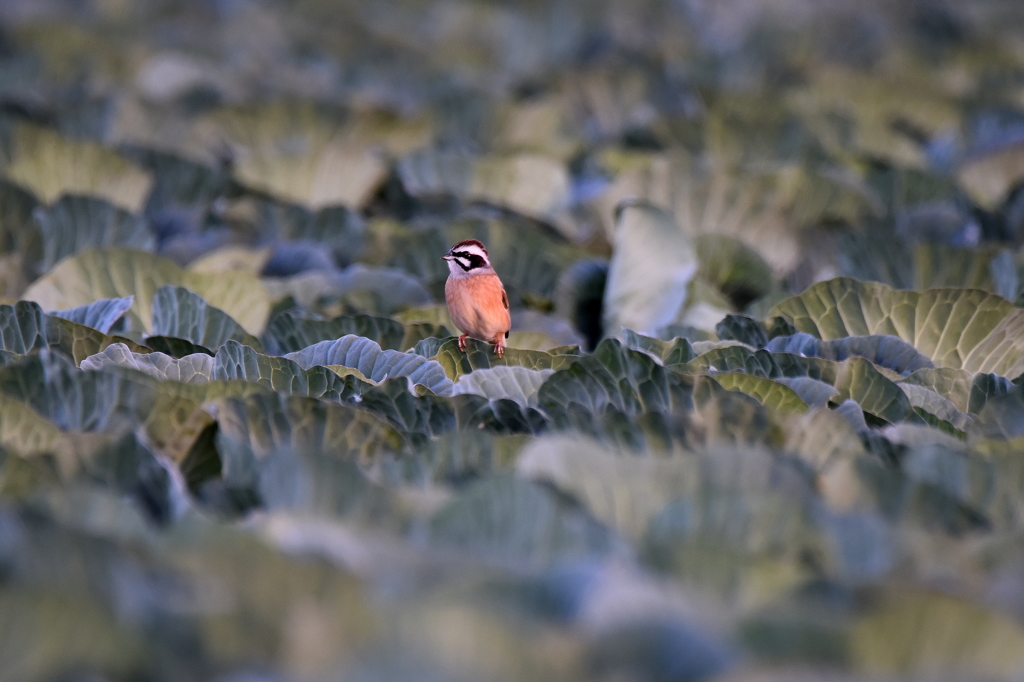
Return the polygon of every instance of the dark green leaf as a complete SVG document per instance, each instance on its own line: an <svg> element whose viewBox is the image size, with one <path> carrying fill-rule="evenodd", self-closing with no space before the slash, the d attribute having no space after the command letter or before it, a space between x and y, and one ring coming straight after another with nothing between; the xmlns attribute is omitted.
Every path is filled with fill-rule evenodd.
<svg viewBox="0 0 1024 682"><path fill-rule="evenodd" d="M335 339L352 334L371 339L380 345L382 349L407 350L422 339L435 335L450 336L446 329L435 325L419 324L404 325L394 319L365 315L341 316L326 320L304 318L293 312L287 311L276 315L269 321L263 338L269 352L279 355L297 351L322 341Z"/></svg>
<svg viewBox="0 0 1024 682"><path fill-rule="evenodd" d="M234 340L262 351L259 341L248 333L226 313L210 305L199 296L185 288L168 285L158 289L153 299L152 312L153 317L152 328L154 336L174 337L186 340L196 345L215 350L229 340Z"/></svg>
<svg viewBox="0 0 1024 682"><path fill-rule="evenodd" d="M145 220L102 199L89 196L65 195L49 207L39 209L35 216L43 240L44 254L40 267L41 272L48 272L58 261L87 249L119 246L151 252L155 246L155 239Z"/></svg>
<svg viewBox="0 0 1024 682"><path fill-rule="evenodd" d="M538 397L539 406L554 419L556 424L565 422L574 408L580 408L593 415L602 415L608 406L632 418L648 411L667 415L680 414L692 406L692 381L663 367L646 353L629 349L616 340L605 339L592 354L578 359L570 367L556 371L541 387Z"/></svg>
<svg viewBox="0 0 1024 682"><path fill-rule="evenodd" d="M682 365L692 360L696 355L689 341L685 338L677 338L669 342L640 334L627 329L623 329L623 342L627 347L648 352L659 358L664 365Z"/></svg>
<svg viewBox="0 0 1024 682"><path fill-rule="evenodd" d="M215 354L214 351L187 340L174 337L162 336L147 336L144 341L148 347L155 351L163 353L176 358L181 358L198 353L206 354L212 357Z"/></svg>
<svg viewBox="0 0 1024 682"><path fill-rule="evenodd" d="M863 357L878 366L887 368L901 374L908 374L917 370L934 368L932 361L920 353L912 346L898 337L882 335L868 336L854 336L826 341L822 341L804 332L791 336L777 336L767 343L766 349L770 351L820 357L835 361L842 361L851 356Z"/></svg>
<svg viewBox="0 0 1024 682"><path fill-rule="evenodd" d="M353 406L329 404L309 398L270 394L223 400L216 403L218 424L217 449L221 456L225 483L231 488L255 490L258 486L265 462L274 453L283 451L324 453L368 467L389 455L397 455L403 447L403 441L397 431L369 412Z"/></svg>
<svg viewBox="0 0 1024 682"><path fill-rule="evenodd" d="M213 361L211 378L215 380L238 380L254 382L277 392L339 401L354 394L350 384L359 379L352 378L347 381L334 372L324 367L316 366L305 369L287 358L264 355L252 348L230 339L220 347Z"/></svg>
<svg viewBox="0 0 1024 682"><path fill-rule="evenodd" d="M729 314L714 328L720 340L736 340L754 348L764 348L768 343L768 336L765 331L756 320L746 316L734 314Z"/></svg>

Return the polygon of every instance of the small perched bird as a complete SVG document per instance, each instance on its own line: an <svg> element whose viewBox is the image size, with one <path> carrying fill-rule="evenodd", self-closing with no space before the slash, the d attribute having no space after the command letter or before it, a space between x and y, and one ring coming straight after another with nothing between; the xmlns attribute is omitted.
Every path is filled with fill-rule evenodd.
<svg viewBox="0 0 1024 682"><path fill-rule="evenodd" d="M445 296L448 309L453 322L462 333L458 340L459 349L465 353L466 337L494 343L497 356L502 358L510 327L510 318L508 298L500 279L491 265L485 246L478 239L463 240L451 248L442 258L447 261L450 273L445 286Z"/></svg>

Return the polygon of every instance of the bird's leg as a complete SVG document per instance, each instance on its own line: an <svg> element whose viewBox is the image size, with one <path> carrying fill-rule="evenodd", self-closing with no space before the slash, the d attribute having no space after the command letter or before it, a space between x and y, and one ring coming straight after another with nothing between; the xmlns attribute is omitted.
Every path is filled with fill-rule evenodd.
<svg viewBox="0 0 1024 682"><path fill-rule="evenodd" d="M460 351L464 353L466 352L466 340L468 336L467 334L462 334L458 339L457 344Z"/></svg>
<svg viewBox="0 0 1024 682"><path fill-rule="evenodd" d="M495 352L498 357L501 358L503 357L505 346L505 342L504 333L499 333L494 337Z"/></svg>

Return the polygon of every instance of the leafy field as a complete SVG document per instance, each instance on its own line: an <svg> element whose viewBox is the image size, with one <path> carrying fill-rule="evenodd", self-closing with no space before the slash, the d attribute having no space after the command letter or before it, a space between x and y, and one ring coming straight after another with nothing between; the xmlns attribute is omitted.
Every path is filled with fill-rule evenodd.
<svg viewBox="0 0 1024 682"><path fill-rule="evenodd" d="M1024 6L1015 1L608 0L484 1L2 0L0 17L0 681L673 681L1024 680L1024 307ZM512 334L503 360L478 341L461 354L443 299L448 247L467 237L484 241L512 302Z"/></svg>

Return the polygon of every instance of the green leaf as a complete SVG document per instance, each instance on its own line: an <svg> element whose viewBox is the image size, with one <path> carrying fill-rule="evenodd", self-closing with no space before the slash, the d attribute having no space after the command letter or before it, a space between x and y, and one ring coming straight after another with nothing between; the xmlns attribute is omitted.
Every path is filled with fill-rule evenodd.
<svg viewBox="0 0 1024 682"><path fill-rule="evenodd" d="M825 362L818 362L814 359L783 353L773 353L767 350L755 350L743 345L732 345L705 352L678 368L682 372L693 374L713 374L717 372L727 372L740 371L768 378L775 378L785 376L808 376L831 383L834 374L829 372L830 364Z"/></svg>
<svg viewBox="0 0 1024 682"><path fill-rule="evenodd" d="M899 381L900 384L912 384L926 388L934 392L953 403L956 408L962 412L977 412L969 409L969 401L972 388L972 381L976 381L968 371L949 368L919 369Z"/></svg>
<svg viewBox="0 0 1024 682"><path fill-rule="evenodd" d="M117 246L151 252L155 247L155 238L144 218L133 214L102 199L88 196L64 195L53 205L38 210L35 216L43 241L44 255L38 272L46 273L60 260L88 249Z"/></svg>
<svg viewBox="0 0 1024 682"><path fill-rule="evenodd" d="M418 461L422 463L425 472L418 479L433 482L455 484L479 479L498 473L511 473L525 444L532 441L532 437L525 434L499 435L487 429L470 429L448 431L423 443L417 450L422 456Z"/></svg>
<svg viewBox="0 0 1024 682"><path fill-rule="evenodd" d="M987 291L1012 301L1016 300L1018 291L1018 275L1013 258L1008 250L995 246L972 249L958 248L940 244L923 244L914 249L915 275L915 290L944 287L974 288Z"/></svg>
<svg viewBox="0 0 1024 682"><path fill-rule="evenodd" d="M548 566L560 560L591 558L609 554L614 548L613 536L602 526L564 500L537 484L508 476L496 476L474 484L438 511L430 520L429 537L434 545L471 553L478 558L536 568Z"/></svg>
<svg viewBox="0 0 1024 682"><path fill-rule="evenodd" d="M285 356L307 370L315 365L324 366L340 365L357 369L374 382L379 383L390 377L406 377L414 384L420 384L438 395L449 395L453 385L440 364L412 353L403 353L393 350L381 350L380 346L371 340L353 335L347 335L335 341L324 341Z"/></svg>
<svg viewBox="0 0 1024 682"><path fill-rule="evenodd" d="M420 281L399 269L372 267L357 263L341 271L320 271L308 272L284 279L266 278L262 280L271 300L279 301L291 295L301 306L314 309L324 300L338 299L344 306L381 315L390 315L401 309L425 304L431 300L431 296Z"/></svg>
<svg viewBox="0 0 1024 682"><path fill-rule="evenodd" d="M95 329L103 334L109 334L116 326L121 328L125 313L130 309L134 301L132 295L124 298L101 299L93 303L68 310L52 311L48 315L69 320L75 323ZM123 331L119 329L115 331Z"/></svg>
<svg viewBox="0 0 1024 682"><path fill-rule="evenodd" d="M389 454L399 454L404 444L397 431L369 412L352 406L330 404L310 398L272 394L259 394L241 398L232 398L215 402L218 425L217 448L222 457L224 482L232 489L254 489L258 487L263 464L273 453L290 450L296 452L328 452L341 459L368 466Z"/></svg>
<svg viewBox="0 0 1024 682"><path fill-rule="evenodd" d="M736 551L735 561L743 555L788 548L801 542L801 531L807 531L801 504L807 495L806 484L789 468L770 462L770 457L757 453L719 450L703 455L680 452L665 457L609 447L589 439L563 435L534 440L524 450L517 463L518 474L550 483L580 502L599 520L618 530L631 541L649 543L662 553L661 545L676 548L684 542L703 535L732 544ZM752 513L755 509L769 516L756 519Z"/></svg>
<svg viewBox="0 0 1024 682"><path fill-rule="evenodd" d="M780 336L791 336L797 334L798 330L787 320L783 317L779 316L774 316L765 320L764 325L770 340Z"/></svg>
<svg viewBox="0 0 1024 682"><path fill-rule="evenodd" d="M0 448L0 496L10 503L16 503L38 496L42 490L58 485L60 479L53 462L47 458L24 458Z"/></svg>
<svg viewBox="0 0 1024 682"><path fill-rule="evenodd" d="M476 157L460 152L443 151L427 148L403 157L398 166L398 173L406 190L413 196L431 197L450 195L469 201L482 201L509 208L523 214L537 218L549 218L569 202L570 180L566 165L557 159L534 153L524 153Z"/></svg>
<svg viewBox="0 0 1024 682"><path fill-rule="evenodd" d="M901 461L901 468L909 479L933 486L972 510L976 515L988 512L996 485L995 477L996 471L989 459L971 454L960 441L940 442L932 432L932 442L910 447Z"/></svg>
<svg viewBox="0 0 1024 682"><path fill-rule="evenodd" d="M230 180L228 169L199 163L163 150L129 144L120 146L120 151L125 157L148 170L153 175L155 182L146 203L147 214L162 209L184 206L205 206L226 193Z"/></svg>
<svg viewBox="0 0 1024 682"><path fill-rule="evenodd" d="M899 338L891 335L854 336L826 341L822 341L806 333L799 333L790 337L779 336L772 339L765 347L770 351L820 357L828 360L841 361L851 356L862 357L870 361L877 366L886 368L900 374L906 374L922 369L932 368L933 364L931 360L917 351L913 346Z"/></svg>
<svg viewBox="0 0 1024 682"><path fill-rule="evenodd" d="M647 352L660 359L664 365L682 365L692 360L696 355L690 343L687 339L680 337L668 342L640 334L625 328L622 331L624 345L630 348Z"/></svg>
<svg viewBox="0 0 1024 682"><path fill-rule="evenodd" d="M481 157L474 164L472 179L467 194L467 199L485 201L535 218L550 219L569 204L571 185L568 169L563 161L543 154L533 153L520 153L505 155L492 155Z"/></svg>
<svg viewBox="0 0 1024 682"><path fill-rule="evenodd" d="M729 298L738 309L745 308L750 302L767 294L771 291L774 279L772 270L759 253L735 237L719 234L700 234L693 240L700 265L697 272L699 277L713 285Z"/></svg>
<svg viewBox="0 0 1024 682"><path fill-rule="evenodd" d="M426 324L403 324L393 319L366 315L343 315L327 320L309 319L292 312L285 312L274 315L268 323L263 338L269 352L280 355L300 350L321 341L332 340L351 334L368 338L376 342L384 349L407 350L423 339L434 335L447 336L451 335L445 327Z"/></svg>
<svg viewBox="0 0 1024 682"><path fill-rule="evenodd" d="M785 316L801 331L826 340L850 336L891 335L898 336L932 359L938 367L961 368L971 372L992 372L1006 376L1016 376L1024 372L1024 312L1015 308L1012 303L993 294L967 289L934 289L922 292L892 290L884 285L841 278L815 284L800 295L783 302L772 309L771 314Z"/></svg>
<svg viewBox="0 0 1024 682"><path fill-rule="evenodd" d="M364 375L357 369L340 365L329 365L325 367L343 378L346 377L351 376L361 381L371 385L375 385L377 384Z"/></svg>
<svg viewBox="0 0 1024 682"><path fill-rule="evenodd" d="M113 204L136 214L140 214L153 183L152 177L145 171L113 151L91 142L66 138L46 128L20 123L14 133L13 152L4 173L10 180L29 189L46 204L52 204L65 194L94 195L108 200Z"/></svg>
<svg viewBox="0 0 1024 682"><path fill-rule="evenodd" d="M66 434L55 424L44 417L27 404L9 395L0 395L0 446L23 457L51 454L66 462L74 453L85 445L80 437L77 442L73 434Z"/></svg>
<svg viewBox="0 0 1024 682"><path fill-rule="evenodd" d="M705 341L692 341L692 345L694 352L698 357L711 351L734 347L744 348L753 351L753 348L735 340L707 340Z"/></svg>
<svg viewBox="0 0 1024 682"><path fill-rule="evenodd" d="M788 412L803 412L807 411L807 405L794 390L785 384L762 377L738 372L714 374L713 378L726 389L742 392L755 398L768 408Z"/></svg>
<svg viewBox="0 0 1024 682"><path fill-rule="evenodd" d="M1024 389L1015 385L1010 391L989 397L978 411L970 432L972 439L999 440L1010 440L1024 436Z"/></svg>
<svg viewBox="0 0 1024 682"><path fill-rule="evenodd" d="M690 457L661 458L612 448L587 438L559 435L534 440L523 451L516 464L517 473L528 478L551 483L583 504L596 518L614 528L634 542L642 539L651 520L670 502L684 493L693 491L699 484L699 462Z"/></svg>
<svg viewBox="0 0 1024 682"><path fill-rule="evenodd" d="M1006 395L1014 391L1014 385L1009 379L990 373L979 373L974 376L970 385L968 403L968 411L973 414L980 413L989 400Z"/></svg>
<svg viewBox="0 0 1024 682"><path fill-rule="evenodd" d="M449 336L444 338L430 337L420 340L411 351L416 354L429 359L435 359L441 347L454 337Z"/></svg>
<svg viewBox="0 0 1024 682"><path fill-rule="evenodd" d="M3 350L20 354L46 347L48 343L47 336L47 321L46 316L38 305L22 301L13 306L4 305L0 307L0 342Z"/></svg>
<svg viewBox="0 0 1024 682"><path fill-rule="evenodd" d="M808 377L778 377L774 380L791 388L808 407L825 407L835 398L839 395L839 391L828 383Z"/></svg>
<svg viewBox="0 0 1024 682"><path fill-rule="evenodd" d="M353 516L363 509L369 509L378 515L385 507L386 494L384 489L371 483L354 462L337 457L332 452L323 450L312 451L283 449L273 453L262 463L258 487L259 498L269 510L286 510L321 516Z"/></svg>
<svg viewBox="0 0 1024 682"><path fill-rule="evenodd" d="M260 203L262 222L271 224L280 239L287 241L310 241L327 247L339 264L346 265L353 261L363 250L364 234L366 230L365 221L359 213L345 206L327 206L315 212L302 206L289 204L277 201L265 201Z"/></svg>
<svg viewBox="0 0 1024 682"><path fill-rule="evenodd" d="M205 354L211 357L216 353L212 350L186 340L173 337L159 336L148 336L144 338L148 347L157 352L160 352L176 358L180 358L199 353Z"/></svg>
<svg viewBox="0 0 1024 682"><path fill-rule="evenodd" d="M287 311L273 316L269 322L263 336L269 352L279 355L297 351L322 341L335 339L351 334L371 339L385 349L396 349L404 336L404 327L400 322L387 318L364 315L349 316L345 315L326 320L303 318L292 312Z"/></svg>
<svg viewBox="0 0 1024 682"><path fill-rule="evenodd" d="M39 585L7 587L0 590L0 653L6 669L16 675L13 679L43 679L61 675L68 670L101 670L113 674L133 674L146 669L146 660L151 654L143 633L114 617L105 601L84 590L64 589L58 590Z"/></svg>
<svg viewBox="0 0 1024 682"><path fill-rule="evenodd" d="M649 334L674 321L685 303L687 286L697 269L697 258L689 239L670 215L652 205L638 202L624 204L617 208L613 255L609 268L607 284L604 295L604 329L615 330L624 327Z"/></svg>
<svg viewBox="0 0 1024 682"><path fill-rule="evenodd" d="M178 358L159 352L145 353L133 353L124 343L116 343L109 346L101 352L86 358L80 364L81 370L102 371L110 367L123 367L142 372L161 380L200 384L208 382L213 378L214 366L214 358L204 353L193 354Z"/></svg>
<svg viewBox="0 0 1024 682"><path fill-rule="evenodd" d="M153 387L133 382L115 374L79 370L60 356L44 350L17 364L0 367L0 392L25 403L64 430L82 431L115 430L137 424L150 414L156 399L156 391Z"/></svg>
<svg viewBox="0 0 1024 682"><path fill-rule="evenodd" d="M716 333L721 340L735 340L755 348L764 348L768 343L768 337L765 331L756 320L743 315L729 314L718 323L715 328Z"/></svg>
<svg viewBox="0 0 1024 682"><path fill-rule="evenodd" d="M211 379L227 381L237 380L255 382L277 392L339 401L352 393L349 383L335 372L325 367L315 366L304 368L290 359L260 354L253 348L230 339L222 345L213 359Z"/></svg>
<svg viewBox="0 0 1024 682"><path fill-rule="evenodd" d="M456 414L451 400L433 395L418 396L410 392L408 382L399 378L387 380L362 392L359 402L360 406L371 411L385 419L406 434L418 434L433 436L457 428Z"/></svg>
<svg viewBox="0 0 1024 682"><path fill-rule="evenodd" d="M43 246L33 216L40 203L35 196L30 192L4 178L0 178L0 254L18 253L30 263L41 260Z"/></svg>
<svg viewBox="0 0 1024 682"><path fill-rule="evenodd" d="M930 389L919 385L908 383L899 383L898 385L907 396L913 407L924 411L938 419L948 423L959 431L966 432L972 421L971 417L963 411L959 410L956 404Z"/></svg>
<svg viewBox="0 0 1024 682"><path fill-rule="evenodd" d="M376 386L364 389L359 398L359 405L383 417L406 434L435 437L457 428L463 430L485 430L500 434L538 433L547 425L544 415L528 406L504 398L490 399L478 395L466 394L443 397L429 394L417 395L411 391L408 383L399 379L389 379ZM427 445L423 438L413 438L412 442L419 453ZM418 461L407 460L404 466L415 471L425 464Z"/></svg>
<svg viewBox="0 0 1024 682"><path fill-rule="evenodd" d="M209 304L196 294L185 288L166 285L157 290L152 303L152 331L155 336L160 336L180 338L214 351L231 339L262 351L262 346L258 340L249 334L225 312Z"/></svg>
<svg viewBox="0 0 1024 682"><path fill-rule="evenodd" d="M36 303L21 300L14 306L0 305L0 350L21 354L48 347L59 350L77 362L102 350L113 343L126 343L134 350L144 350L141 346L129 340L114 336L107 336L96 330L59 317L46 315Z"/></svg>
<svg viewBox="0 0 1024 682"><path fill-rule="evenodd" d="M998 205L1022 179L1021 165L1022 151L1019 144L1001 144L969 157L956 169L957 179L976 203L986 210L994 210Z"/></svg>
<svg viewBox="0 0 1024 682"><path fill-rule="evenodd" d="M502 366L517 366L535 370L560 369L567 367L580 358L579 354L565 354L542 351L524 350L506 347L502 358L497 357L491 344L473 339L466 339L466 353L458 349L457 340L453 338L440 346L436 353L436 361L442 365L447 375L454 380L458 380L463 375L481 369Z"/></svg>
<svg viewBox="0 0 1024 682"><path fill-rule="evenodd" d="M907 419L912 413L910 402L898 385L879 372L873 364L862 358L853 357L839 363L814 357L806 357L785 353L773 353L766 350L754 351L742 345L707 352L678 369L683 372L715 375L716 372L741 372L772 379L787 377L808 377L834 386L838 393L833 402L841 402L848 399L856 401L864 411L891 423Z"/></svg>
<svg viewBox="0 0 1024 682"><path fill-rule="evenodd" d="M838 400L855 400L865 412L880 418L890 423L896 423L909 418L913 414L909 400L899 386L885 377L868 361L854 356L838 364L834 386L839 392Z"/></svg>
<svg viewBox="0 0 1024 682"><path fill-rule="evenodd" d="M1024 664L1024 632L1016 622L1008 617L965 600L939 593L903 590L890 597L877 609L858 619L852 634L851 657L857 668L874 675L911 675L936 678L951 675L959 679L1008 678L1017 673Z"/></svg>
<svg viewBox="0 0 1024 682"><path fill-rule="evenodd" d="M541 385L554 371L550 369L535 370L519 366L498 366L490 368L477 370L461 376L454 386L452 395L471 394L480 395L490 400L507 399L512 400L524 406L536 407L538 395Z"/></svg>
<svg viewBox="0 0 1024 682"><path fill-rule="evenodd" d="M276 103L257 107L240 107L222 108L207 116L205 129L211 134L209 145L228 140L245 150L234 163L234 175L242 184L315 210L332 205L362 207L385 178L387 167L381 154L370 145L361 143L342 134L344 118L319 105L296 101Z"/></svg>
<svg viewBox="0 0 1024 682"><path fill-rule="evenodd" d="M135 296L129 315L132 330L152 331L151 303L157 290L164 285L181 286L189 289L236 320L249 334L258 335L262 330L269 314L270 302L263 287L253 275L239 271L211 274L195 273L183 270L171 261L148 253L117 248L89 250L62 261L46 276L32 284L24 295L25 299L38 302L44 309L60 310L89 304L103 298Z"/></svg>
<svg viewBox="0 0 1024 682"><path fill-rule="evenodd" d="M646 412L655 412L667 415L680 413L692 407L692 381L663 367L647 353L628 349L615 339L605 339L592 355L584 356L565 369L558 370L542 385L538 397L539 406L557 423L564 422L573 409L582 409L592 415L601 415L608 406L628 416L636 416Z"/></svg>

